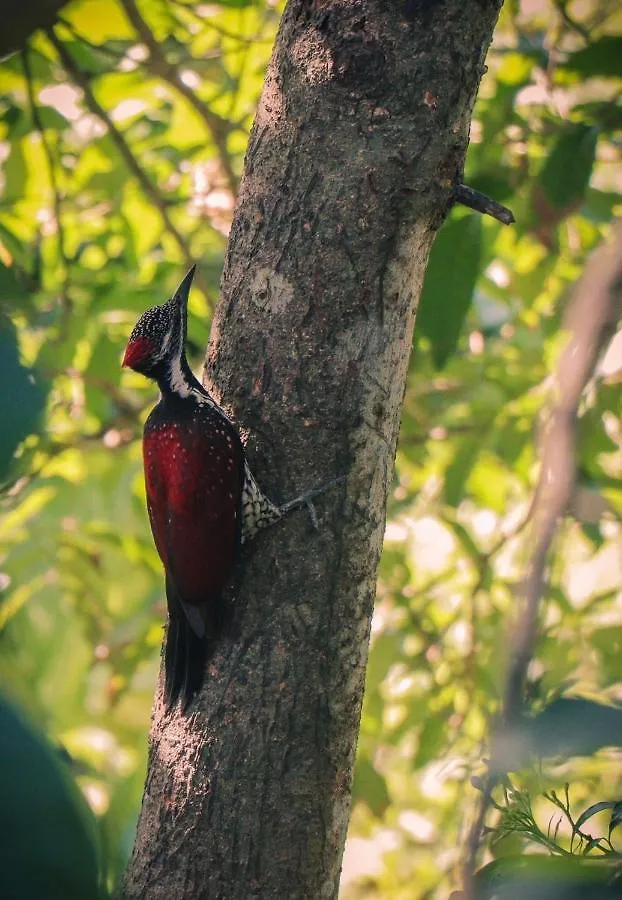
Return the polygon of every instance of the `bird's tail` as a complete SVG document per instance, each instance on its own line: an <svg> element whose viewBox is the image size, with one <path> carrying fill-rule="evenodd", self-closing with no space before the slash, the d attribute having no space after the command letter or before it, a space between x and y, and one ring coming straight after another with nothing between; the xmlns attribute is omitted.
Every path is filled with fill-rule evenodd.
<svg viewBox="0 0 622 900"><path fill-rule="evenodd" d="M165 684L164 693L166 709L171 710L179 699L184 713L202 686L205 672L207 649L207 637L204 623L198 608L188 606L182 603L173 584L167 578L166 589L169 614L164 653Z"/></svg>

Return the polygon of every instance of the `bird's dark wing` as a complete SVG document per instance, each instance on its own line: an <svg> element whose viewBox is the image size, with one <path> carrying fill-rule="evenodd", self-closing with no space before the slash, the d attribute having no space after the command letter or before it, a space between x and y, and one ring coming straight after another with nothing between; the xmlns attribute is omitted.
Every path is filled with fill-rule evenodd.
<svg viewBox="0 0 622 900"><path fill-rule="evenodd" d="M147 504L154 540L166 572L169 621L165 653L167 680L167 702L174 702L178 695L187 706L189 684L196 693L197 671L203 671L205 663L205 642L219 634L223 623L222 592L230 578L240 540L239 510L244 464L243 451L237 433L227 420L207 424L199 416L189 422L147 423L143 443Z"/></svg>
<svg viewBox="0 0 622 900"><path fill-rule="evenodd" d="M191 620L179 597L171 580L167 575L166 582L166 593L169 612L164 652L165 674L164 696L167 709L171 709L179 698L184 712L202 686L205 670L208 645L204 633L199 635L197 624L191 625ZM200 616L201 612L196 606L190 609L191 616Z"/></svg>

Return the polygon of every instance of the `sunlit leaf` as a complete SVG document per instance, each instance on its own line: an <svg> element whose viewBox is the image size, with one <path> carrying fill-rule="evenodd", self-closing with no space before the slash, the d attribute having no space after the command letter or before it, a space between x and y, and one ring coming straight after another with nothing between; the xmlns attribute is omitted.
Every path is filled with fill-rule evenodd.
<svg viewBox="0 0 622 900"><path fill-rule="evenodd" d="M11 145L10 152L8 158L3 165L4 178L6 179L6 185L10 196L17 197L23 192L25 186L27 174L27 169L22 146L19 141Z"/></svg>
<svg viewBox="0 0 622 900"><path fill-rule="evenodd" d="M135 251L139 258L152 248L159 238L162 232L162 223L159 213L150 203L146 202L143 196L132 183L128 181L124 189L124 212L132 232Z"/></svg>
<svg viewBox="0 0 622 900"><path fill-rule="evenodd" d="M622 626L613 625L608 627L595 629L591 637L591 643L600 652L601 660L602 674L607 683L612 683L622 679Z"/></svg>
<svg viewBox="0 0 622 900"><path fill-rule="evenodd" d="M134 37L133 29L122 9L121 4L110 2L106 0L72 0L74 1L63 10L63 19L67 20L77 31L88 36L91 41L98 44L103 44L111 39L127 38Z"/></svg>

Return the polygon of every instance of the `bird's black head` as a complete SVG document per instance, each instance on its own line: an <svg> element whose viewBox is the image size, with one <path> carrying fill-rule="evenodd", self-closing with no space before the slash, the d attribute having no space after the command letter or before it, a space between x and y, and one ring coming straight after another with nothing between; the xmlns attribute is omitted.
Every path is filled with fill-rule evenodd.
<svg viewBox="0 0 622 900"><path fill-rule="evenodd" d="M131 333L125 352L122 365L160 382L169 378L178 371L181 363L185 363L184 347L187 329L187 303L196 266L192 266L182 281L173 297L165 303L150 309L143 313Z"/></svg>

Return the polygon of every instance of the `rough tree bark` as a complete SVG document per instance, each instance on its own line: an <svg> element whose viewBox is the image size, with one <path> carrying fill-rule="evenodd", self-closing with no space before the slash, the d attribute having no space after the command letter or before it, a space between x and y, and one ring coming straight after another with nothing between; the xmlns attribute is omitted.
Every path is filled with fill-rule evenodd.
<svg viewBox="0 0 622 900"><path fill-rule="evenodd" d="M349 811L350 784L362 699L369 627L416 308L431 242L450 205L451 192L462 171L472 108L500 4L497 0L290 0L283 18L250 141L206 365L206 382L249 433L248 451L255 472L267 493L280 500L342 472L348 481L318 500L319 530L312 532L305 514L296 513L248 546L236 580L234 624L214 655L197 711L189 717L165 716L159 695L152 720L148 775L135 849L125 881L124 898L314 899L336 897Z"/></svg>

